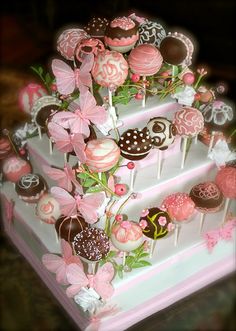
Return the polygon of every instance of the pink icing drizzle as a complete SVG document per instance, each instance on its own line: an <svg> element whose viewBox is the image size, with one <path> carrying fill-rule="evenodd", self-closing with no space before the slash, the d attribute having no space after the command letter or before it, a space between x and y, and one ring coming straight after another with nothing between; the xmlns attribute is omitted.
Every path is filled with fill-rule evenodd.
<svg viewBox="0 0 236 331"><path fill-rule="evenodd" d="M117 17L119 18L115 18L110 24L111 27L114 28L118 27L124 30L128 30L133 28L134 26L135 28L135 24L131 18L125 17Z"/></svg>
<svg viewBox="0 0 236 331"><path fill-rule="evenodd" d="M172 219L176 221L182 221L186 220L193 214L195 207L195 205L191 198L190 198L188 194L184 193L176 193L170 195L166 197L162 203L162 206L166 207L167 210Z"/></svg>
<svg viewBox="0 0 236 331"><path fill-rule="evenodd" d="M176 112L175 115L173 123L175 126L178 134L182 136L194 136L198 134L203 129L204 125L204 119L202 114L198 109L190 107L183 107L183 108Z"/></svg>

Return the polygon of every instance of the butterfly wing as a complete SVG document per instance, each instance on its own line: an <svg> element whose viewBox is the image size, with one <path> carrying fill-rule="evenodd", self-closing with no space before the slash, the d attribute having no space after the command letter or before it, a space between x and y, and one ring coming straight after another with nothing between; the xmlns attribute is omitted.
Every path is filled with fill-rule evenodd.
<svg viewBox="0 0 236 331"><path fill-rule="evenodd" d="M75 76L74 72L71 67L61 60L55 59L52 62L52 71L56 78L56 83L58 92L65 95L71 94L74 91L75 87Z"/></svg>
<svg viewBox="0 0 236 331"><path fill-rule="evenodd" d="M83 193L83 189L82 187L77 180L75 174L75 170L72 169L68 163L67 163L64 168L68 175L69 180L70 178L71 183L73 183L75 185L76 189L77 192L82 195Z"/></svg>
<svg viewBox="0 0 236 331"><path fill-rule="evenodd" d="M85 118L95 124L103 124L108 118L106 110L102 106L98 106L96 105L96 101L93 95L87 90L81 92L79 102L80 108L84 119Z"/></svg>
<svg viewBox="0 0 236 331"><path fill-rule="evenodd" d="M70 136L66 130L61 126L55 123L51 122L48 124L48 128L51 138L52 136L53 141L55 144L58 150L64 153L67 153L73 151L73 145L72 147Z"/></svg>
<svg viewBox="0 0 236 331"><path fill-rule="evenodd" d="M104 194L100 193L96 193L96 194L87 195L83 196L83 197L79 203L79 207L78 208L80 212L86 221L87 222L91 224L95 223L97 221L98 215L97 209L101 206L103 202L105 197Z"/></svg>
<svg viewBox="0 0 236 331"><path fill-rule="evenodd" d="M68 282L72 285L71 286L67 288L66 293L68 297L74 297L81 289L83 287L87 286L89 282L81 267L76 264L73 263L69 265L68 264L66 273Z"/></svg>
<svg viewBox="0 0 236 331"><path fill-rule="evenodd" d="M78 133L71 136L71 142L73 146L75 152L78 158L81 163L85 163L86 159L85 150L86 144L84 142L83 135Z"/></svg>
<svg viewBox="0 0 236 331"><path fill-rule="evenodd" d="M92 80L90 72L92 69L94 61L94 55L92 54L88 54L84 59L78 72L77 81L77 85L80 90L83 85L90 87L92 86Z"/></svg>
<svg viewBox="0 0 236 331"><path fill-rule="evenodd" d="M66 129L70 129L73 122L77 120L77 115L70 111L61 111L57 113L52 117L52 122L57 124L61 126Z"/></svg>
<svg viewBox="0 0 236 331"><path fill-rule="evenodd" d="M65 190L59 187L52 187L51 189L51 193L58 202L60 204L60 208L63 215L68 216L72 216L76 214L77 212L77 206L76 201L72 195L70 194Z"/></svg>
<svg viewBox="0 0 236 331"><path fill-rule="evenodd" d="M52 179L55 180L60 187L63 188L69 192L73 191L72 190L72 185L70 177L65 166L64 171L60 169L50 167L46 165L43 165L42 167L45 174Z"/></svg>
<svg viewBox="0 0 236 331"><path fill-rule="evenodd" d="M100 268L99 269L94 278L94 288L98 294L103 298L101 299L106 299L110 298L113 294L114 290L113 285L112 287L111 282L114 276L114 269L112 263L108 262L107 262Z"/></svg>

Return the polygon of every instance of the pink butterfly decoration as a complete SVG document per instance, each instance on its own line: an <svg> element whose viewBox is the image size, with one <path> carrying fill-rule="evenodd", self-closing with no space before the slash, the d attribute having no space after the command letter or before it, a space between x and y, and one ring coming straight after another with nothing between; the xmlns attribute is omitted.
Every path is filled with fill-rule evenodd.
<svg viewBox="0 0 236 331"><path fill-rule="evenodd" d="M96 314L92 316L90 320L91 322L85 330L86 331L98 331L101 323L102 318L109 316L112 316L118 313L121 310L115 305L107 304L99 309L96 313Z"/></svg>
<svg viewBox="0 0 236 331"><path fill-rule="evenodd" d="M96 106L96 101L92 94L88 90L84 90L81 92L80 97L72 102L68 107L70 112L66 111L62 111L57 113L53 116L53 122L54 122L62 126L66 129L70 129L71 133L80 133L87 137L90 135L90 131L89 127L90 123L97 125L105 123L107 120L107 113L103 106Z"/></svg>
<svg viewBox="0 0 236 331"><path fill-rule="evenodd" d="M64 95L70 94L77 88L81 89L83 86L92 87L92 80L90 72L92 68L94 61L94 55L89 53L84 59L79 69L77 68L73 70L70 66L61 60L55 59L52 62L52 69L53 73L56 78L56 83L58 92Z"/></svg>
<svg viewBox="0 0 236 331"><path fill-rule="evenodd" d="M80 267L80 268L84 268L83 267L82 263L79 257L77 256L72 255L72 249L69 243L62 239L61 242L61 247L62 255L61 257L57 255L53 254L44 254L42 258L42 262L47 269L52 272L56 274L56 278L57 282L63 285L68 285L69 283L67 279L67 270L70 264L73 264Z"/></svg>
<svg viewBox="0 0 236 331"><path fill-rule="evenodd" d="M114 269L112 263L107 262L100 268L95 275L89 274L86 276L81 267L75 264L71 264L67 269L67 280L72 285L67 288L66 293L68 297L73 297L78 294L82 287L87 287L85 286L92 287L103 299L107 299L111 297L114 291L113 287L110 283L114 276Z"/></svg>
<svg viewBox="0 0 236 331"><path fill-rule="evenodd" d="M73 184L76 188L76 190L79 194L83 194L83 190L81 185L80 185L76 179L75 174L75 169L74 171L68 163L64 166L63 170L55 168L45 165L42 166L44 173L49 177L54 180L57 181L58 185L59 186L69 192L73 191Z"/></svg>
<svg viewBox="0 0 236 331"><path fill-rule="evenodd" d="M73 150L81 163L85 163L86 159L85 152L84 152L86 144L84 142L83 136L79 133L71 134L66 131L63 127L53 122L48 123L48 128L50 135L58 150L65 153L73 152Z"/></svg>
<svg viewBox="0 0 236 331"><path fill-rule="evenodd" d="M51 192L55 199L59 202L62 214L69 216L74 216L79 212L84 219L87 223L92 224L97 221L98 215L96 210L103 204L105 197L103 193L97 193L86 195L82 197L78 194L78 195L73 196L65 190L59 187L52 187Z"/></svg>
<svg viewBox="0 0 236 331"><path fill-rule="evenodd" d="M212 252L213 249L218 242L218 241L222 239L225 240L231 240L232 238L232 234L233 230L236 226L236 218L232 218L226 222L223 226L218 229L209 231L204 235L204 239L206 240L206 244L209 251L210 252Z"/></svg>

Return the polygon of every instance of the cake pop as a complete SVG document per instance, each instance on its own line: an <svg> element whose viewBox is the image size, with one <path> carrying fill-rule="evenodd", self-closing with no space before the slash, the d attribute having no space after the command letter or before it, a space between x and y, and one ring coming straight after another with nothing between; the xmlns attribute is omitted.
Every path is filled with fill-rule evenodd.
<svg viewBox="0 0 236 331"><path fill-rule="evenodd" d="M109 23L108 19L103 17L93 17L84 28L84 29L92 38L96 38L101 40L102 42L104 39L105 31Z"/></svg>
<svg viewBox="0 0 236 331"><path fill-rule="evenodd" d="M162 56L158 49L154 46L150 44L141 44L143 45L139 45L133 49L130 53L128 57L128 61L130 68L132 72L141 76L143 76L143 88L144 94L145 94L146 88L145 79L146 81L146 76L151 76L157 73L161 67L163 60ZM145 96L144 96L142 100L142 104L144 108L145 105Z"/></svg>
<svg viewBox="0 0 236 331"><path fill-rule="evenodd" d="M222 206L223 202L223 195L219 188L214 182L208 181L207 182L201 183L193 186L189 194L190 197L195 204L195 208L201 213L200 224L200 233L201 231L203 226L204 218L206 213L213 213L219 211Z"/></svg>
<svg viewBox="0 0 236 331"><path fill-rule="evenodd" d="M187 144L187 139L198 135L201 130L202 132L204 125L204 119L202 114L198 109L191 107L186 107L188 106L184 107L183 107L176 112L174 116L173 124L174 124L176 129L176 133L182 137L183 139L183 151L181 165L181 169L183 169L185 161L186 152Z"/></svg>
<svg viewBox="0 0 236 331"><path fill-rule="evenodd" d="M175 234L175 246L177 245L180 227L180 223L189 220L189 219L193 214L195 209L195 205L191 198L190 198L188 194L184 193L173 193L175 194L168 195L163 201L161 205L161 209L166 210L170 216L172 220L176 223Z"/></svg>
<svg viewBox="0 0 236 331"><path fill-rule="evenodd" d="M31 112L31 110L34 104L37 100L38 99L48 94L46 90L42 85L34 83L29 83L28 85L21 89L18 96L18 100L19 106L22 111L27 113L30 114Z"/></svg>
<svg viewBox="0 0 236 331"><path fill-rule="evenodd" d="M230 199L236 199L236 168L231 166L227 166L218 170L215 180L216 183L222 192L226 199L224 209L222 220L222 223L224 223L228 210Z"/></svg>
<svg viewBox="0 0 236 331"><path fill-rule="evenodd" d="M45 193L39 200L36 206L36 214L39 219L44 222L48 224L54 224L56 221L60 216L61 215L60 206L56 199L50 194L49 193Z"/></svg>
<svg viewBox="0 0 236 331"><path fill-rule="evenodd" d="M117 51L121 53L125 53L131 50L137 42L139 34L138 33L138 26L131 18L127 17L123 16L125 17L119 17L112 20L108 25L106 29L105 34L104 40L106 45L111 49Z"/></svg>
<svg viewBox="0 0 236 331"><path fill-rule="evenodd" d="M16 183L21 177L22 176L31 173L31 165L25 160L15 155L3 160L2 168L3 174L6 180Z"/></svg>
<svg viewBox="0 0 236 331"><path fill-rule="evenodd" d="M85 39L82 39L80 43L77 46L75 50L74 60L77 67L79 67L84 59L88 54L92 54L95 56L97 56L99 52L101 52L105 50L104 44L103 44L101 40L93 38L89 38Z"/></svg>
<svg viewBox="0 0 236 331"><path fill-rule="evenodd" d="M151 120L147 123L147 127L150 133L152 140L153 147L158 150L158 167L157 176L158 180L160 178L161 166L161 156L162 156L161 152L162 150L166 150L174 141L176 132L175 127L172 123L171 121L164 117L157 117L150 119Z"/></svg>
<svg viewBox="0 0 236 331"><path fill-rule="evenodd" d="M45 181L42 176L37 174L29 173L30 174L23 175L18 181L15 186L16 193L17 193L20 199L27 203L36 203L40 198L46 191L47 190L47 186Z"/></svg>
<svg viewBox="0 0 236 331"><path fill-rule="evenodd" d="M62 32L59 36L57 40L57 49L58 51L65 59L73 61L74 57L74 52L77 45L81 40L85 38L89 38L89 34L86 33L83 29L77 28L70 28L72 29L67 29Z"/></svg>
<svg viewBox="0 0 236 331"><path fill-rule="evenodd" d="M146 209L142 211L142 214L139 223L142 228L142 231L145 236L151 239L152 239L151 244L151 245L149 256L151 257L153 253L154 243L155 240L162 238L167 235L169 231L171 228L171 219L168 213L158 208L154 207L155 208Z"/></svg>
<svg viewBox="0 0 236 331"><path fill-rule="evenodd" d="M152 140L150 136L149 131L147 128L145 128L141 130L139 129L130 129L124 132L120 138L120 139L118 143L119 147L120 147L121 155L127 159L132 160L140 160L146 157L149 153L152 147Z"/></svg>
<svg viewBox="0 0 236 331"><path fill-rule="evenodd" d="M120 149L117 145L114 140L106 138L102 138L100 139L90 140L87 144L85 150L86 159L86 163L89 168L92 172L104 172L109 170L118 162L120 155Z"/></svg>
<svg viewBox="0 0 236 331"><path fill-rule="evenodd" d="M11 142L8 137L4 136L1 136L0 139L0 160L1 160L5 159L9 157L13 154L13 150Z"/></svg>
<svg viewBox="0 0 236 331"><path fill-rule="evenodd" d="M160 42L161 44L162 39L166 37L166 33L163 27L160 23L148 20L146 20L146 21L140 24L138 29L139 33L139 39L137 43L137 45L144 44L151 44L158 48L160 47Z"/></svg>
<svg viewBox="0 0 236 331"><path fill-rule="evenodd" d="M80 216L76 215L71 217L63 216L59 217L56 222L55 225L56 230L59 238L62 238L70 243L73 242L75 236L83 230L88 227L88 223Z"/></svg>

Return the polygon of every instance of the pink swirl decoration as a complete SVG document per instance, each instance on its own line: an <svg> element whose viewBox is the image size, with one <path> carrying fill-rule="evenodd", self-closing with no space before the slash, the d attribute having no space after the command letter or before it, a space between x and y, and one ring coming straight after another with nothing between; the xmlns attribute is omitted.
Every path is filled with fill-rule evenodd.
<svg viewBox="0 0 236 331"><path fill-rule="evenodd" d="M193 137L200 133L203 129L204 125L204 119L202 114L198 109L190 107L183 107L182 109L178 110L175 114L173 124L175 125L176 129L178 135L183 136L189 137Z"/></svg>
<svg viewBox="0 0 236 331"><path fill-rule="evenodd" d="M201 183L192 188L191 192L192 192L193 195L200 198L204 200L219 200L221 193L219 189L215 183L211 182L207 182L205 183Z"/></svg>
<svg viewBox="0 0 236 331"><path fill-rule="evenodd" d="M235 199L236 199L236 168L232 167L227 167L220 169L217 174L215 181L221 190L223 194L226 198Z"/></svg>
<svg viewBox="0 0 236 331"><path fill-rule="evenodd" d="M113 225L112 230L112 234L115 236L116 240L122 243L126 243L129 241L136 241L140 239L143 236L141 227L137 224L135 222L129 221L123 221L122 223L118 223Z"/></svg>
<svg viewBox="0 0 236 331"><path fill-rule="evenodd" d="M116 27L123 29L123 30L127 30L131 29L135 27L135 23L134 22L131 18L125 17L117 17L119 18L115 18L110 24L111 27L114 28L118 28Z"/></svg>
<svg viewBox="0 0 236 331"><path fill-rule="evenodd" d="M124 83L126 78L128 74L128 65L122 54L118 52L105 50L104 52L99 53L97 57L95 58L94 65L92 69L92 75L95 81L101 86L109 88L109 86L114 85L118 87Z"/></svg>

